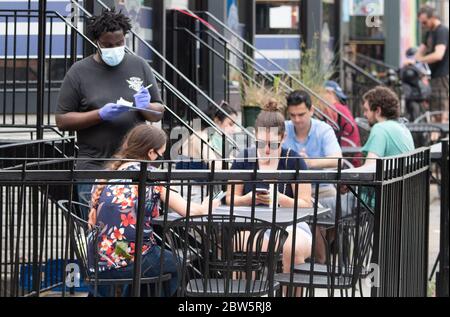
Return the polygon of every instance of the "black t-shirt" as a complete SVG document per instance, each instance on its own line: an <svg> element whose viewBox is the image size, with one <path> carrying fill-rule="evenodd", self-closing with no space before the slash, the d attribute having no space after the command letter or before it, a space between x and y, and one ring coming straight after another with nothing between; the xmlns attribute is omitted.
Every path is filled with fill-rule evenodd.
<svg viewBox="0 0 450 317"><path fill-rule="evenodd" d="M292 150L288 150L283 148L280 157L283 157L279 161L277 170L291 170L295 171L297 167L297 159L299 162L299 170L307 170L308 168L304 159L300 157L298 153ZM259 170L259 166L258 162L253 158L257 158L257 152L256 148L246 149L240 153L232 165L231 170L254 170L256 164L258 170ZM282 193L291 198L294 198L294 194L290 183L279 183L278 188L278 192ZM253 190L253 184L245 183L244 188L243 195L247 194ZM264 188L268 189L269 187L268 183L257 183L255 188Z"/></svg>
<svg viewBox="0 0 450 317"><path fill-rule="evenodd" d="M438 78L450 75L449 74L449 29L441 24L435 30L427 32L425 36L423 44L426 45L427 49L426 55L430 54L434 52L437 45L445 45L446 49L444 57L441 61L429 65L432 73L432 78Z"/></svg>
<svg viewBox="0 0 450 317"><path fill-rule="evenodd" d="M68 72L62 84L58 99L57 114L64 114L70 112L87 112L101 108L108 103L115 103L121 98L134 103L134 95L137 89L153 84L150 90L151 102L162 103L157 84L151 68L145 60L134 55L126 54L122 63L115 67L97 63L92 55L74 64ZM111 158L118 149L127 133L138 124L146 122L144 118L139 112L132 111L121 114L117 119L111 121L105 121L89 128L77 131L77 143L79 147L79 158ZM84 170L102 169L104 165L101 161L83 160L78 162L77 169Z"/></svg>

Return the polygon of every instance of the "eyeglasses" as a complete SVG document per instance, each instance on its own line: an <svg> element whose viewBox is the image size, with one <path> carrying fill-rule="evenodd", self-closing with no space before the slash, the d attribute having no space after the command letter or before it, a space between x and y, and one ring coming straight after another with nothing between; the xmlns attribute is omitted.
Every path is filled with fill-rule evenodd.
<svg viewBox="0 0 450 317"><path fill-rule="evenodd" d="M272 141L268 142L261 140L256 140L257 148L261 149L265 149L269 144L269 146L271 150L275 150L279 149L282 143L283 142L276 142Z"/></svg>

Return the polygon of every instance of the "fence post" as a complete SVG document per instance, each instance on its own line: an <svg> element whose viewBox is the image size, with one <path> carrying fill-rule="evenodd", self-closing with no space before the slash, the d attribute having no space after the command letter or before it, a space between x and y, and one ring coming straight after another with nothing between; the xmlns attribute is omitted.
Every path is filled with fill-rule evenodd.
<svg viewBox="0 0 450 317"><path fill-rule="evenodd" d="M383 195L383 187L382 183L384 178L384 168L383 163L385 162L381 159L377 159L376 164L376 173L375 180L376 184L375 189L375 207L373 237L373 249L371 263L374 264L374 263L379 265L379 255L380 227L381 229L380 223ZM371 291L371 297L379 297L379 288L372 286ZM382 285L381 280L379 285ZM380 273L380 278L382 276Z"/></svg>
<svg viewBox="0 0 450 317"><path fill-rule="evenodd" d="M441 208L440 246L439 271L436 276L436 296L441 297L449 297L449 198L447 191L449 184L449 172L448 168L449 150L449 141L448 139L442 143L441 172L441 187L440 192Z"/></svg>
<svg viewBox="0 0 450 317"><path fill-rule="evenodd" d="M39 0L38 35L38 71L37 94L36 129L37 139L39 140L43 139L43 130L44 108L45 84L45 68L46 48L45 44L46 34L46 8L47 0Z"/></svg>
<svg viewBox="0 0 450 317"><path fill-rule="evenodd" d="M134 273L133 278L132 293L134 297L139 297L140 295L141 267L142 259L143 233L143 229L145 220L145 197L146 191L147 169L147 162L140 162L140 169L138 191L138 209L136 229L135 261L134 266Z"/></svg>

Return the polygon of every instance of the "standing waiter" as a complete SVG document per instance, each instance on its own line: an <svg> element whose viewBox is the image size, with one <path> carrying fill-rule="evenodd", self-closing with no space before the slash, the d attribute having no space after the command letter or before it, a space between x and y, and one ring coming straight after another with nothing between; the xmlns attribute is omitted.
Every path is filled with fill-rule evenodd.
<svg viewBox="0 0 450 317"><path fill-rule="evenodd" d="M110 158L117 150L127 132L137 125L146 121L155 122L160 121L163 116L164 109L154 76L151 69L146 61L140 57L125 53L125 36L132 28L129 18L122 14L114 11L104 11L101 15L92 17L89 22L88 29L91 38L97 46L96 53L74 64L66 75L59 94L56 115L56 124L60 130L77 131L78 158L84 159L77 162L76 170L96 170L104 168L104 162L92 159ZM89 196L91 185L78 185L79 193L85 193ZM131 110L126 104L132 105L137 109Z"/></svg>

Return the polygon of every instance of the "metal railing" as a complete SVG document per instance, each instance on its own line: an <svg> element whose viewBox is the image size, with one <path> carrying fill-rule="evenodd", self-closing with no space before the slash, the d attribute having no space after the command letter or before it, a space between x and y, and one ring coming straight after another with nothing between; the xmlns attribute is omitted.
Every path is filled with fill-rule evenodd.
<svg viewBox="0 0 450 317"><path fill-rule="evenodd" d="M449 222L450 218L449 203L449 198L446 189L449 185L449 171L448 167L449 161L449 141L448 138L446 140L442 141L441 156L439 163L441 169L440 200L441 198L440 235L439 267L439 271L436 276L436 295L440 297L449 297L449 257L450 252L449 241Z"/></svg>
<svg viewBox="0 0 450 317"><path fill-rule="evenodd" d="M287 295L296 295L299 286L308 291L309 296L314 296L314 289L322 287L328 290L330 296L335 296L335 291L340 290L342 295L351 289L351 297L363 291L357 282L367 277L366 269L375 267L380 279L372 284L371 296L426 296L427 281L429 190L429 177L430 149L421 149L402 156L378 160L371 170L301 171L297 162L297 169L292 171L267 172L255 169L251 171L215 170L215 166L221 162L211 162L211 168L206 170L175 170L172 166L178 162L164 162L161 170L147 170L151 162L140 162L140 171L74 171L75 159L42 158L38 159L1 158L3 164L13 159L16 169L0 170L1 226L0 295L5 296L39 295L45 288L60 286L66 275L64 266L53 268L54 282L41 282L41 273L46 271L46 263L64 263L75 260L70 258L65 223L55 209L54 199L74 201L73 186L80 183L101 184L112 179L111 183L134 185L141 191L147 186L163 186L168 193L182 185L186 188L188 202L187 213L188 218L193 204L192 194L195 185L208 189L210 207L215 187L228 186L232 198L238 186L244 185L253 187L252 202L245 211L235 206L233 197L230 202L229 213L239 215L243 212L251 219L265 217L273 223L296 223L303 220L310 224L312 235L312 242L306 274L300 273L294 258L295 251L291 253L291 260L282 276L275 273L274 280L279 279L287 289ZM330 226L338 228L334 251L328 253L325 269L325 285L317 282L319 263L315 261L315 245L322 215L328 211L314 203L308 208L298 208L299 186L313 183L312 195L316 203L320 201L319 184L335 184L337 191L336 197L337 205L335 214L329 221ZM293 186L295 206L287 208L288 222L276 203L263 209L256 205L255 189L262 185ZM346 185L357 201L355 208L348 212L341 207L341 189ZM168 194L162 208L162 216L155 220L155 228L159 222L164 229L173 215L168 206ZM164 231L159 242L162 249L172 247ZM143 231L143 211L136 223L137 234ZM144 206L144 195L139 195L136 202L139 209ZM137 253L134 263L136 269L142 262L142 255ZM213 223L213 209L209 207L207 219ZM301 231L294 225L290 234L299 235ZM134 285L139 285L140 277L135 270ZM140 250L143 242L138 237L135 249ZM139 287L133 287L133 296L140 296ZM56 189L64 189L65 196L55 194ZM291 250L296 250L296 239L292 239ZM277 202L278 192L273 191L273 201ZM371 217L374 222L373 228L368 221ZM373 193L372 199L367 198L369 192ZM194 260L189 266L197 267ZM203 261L201 256L196 261Z"/></svg>
<svg viewBox="0 0 450 317"><path fill-rule="evenodd" d="M358 117L362 117L362 96L369 90L377 86L384 86L383 82L373 76L357 65L346 59L343 59L343 68L344 80L342 84L342 88L347 95L349 99L348 104L355 118Z"/></svg>
<svg viewBox="0 0 450 317"><path fill-rule="evenodd" d="M80 55L70 44L70 29L67 25L60 27L60 18L55 14L49 13L46 17L49 28L47 35L47 47L44 54L46 67L45 80L42 95L45 97L41 112L39 111L37 99L39 86L39 81L37 68L39 59L36 37L31 35L31 26L39 20L39 10L12 10L0 10L0 20L5 26L4 40L1 44L3 53L2 58L1 80L3 85L0 94L2 115L0 124L4 127L24 127L37 126L40 121L41 128L55 127L52 116L57 95L64 75ZM21 36L19 41L18 21L27 29L26 37ZM56 35L52 32L62 29L63 34ZM43 118L38 118L39 112Z"/></svg>
<svg viewBox="0 0 450 317"><path fill-rule="evenodd" d="M254 135L244 127L234 120L229 114L224 111L216 101L212 100L210 96L207 94L187 77L169 61L156 49L139 35L132 30L130 30L131 37L133 43L137 42L150 51L153 56L158 58L165 67L171 71L185 84L194 92L201 96L206 103L222 113L228 118L246 135L251 139L254 139ZM196 106L192 102L191 108L195 106L198 110L197 115L201 117L203 120L207 121L210 126L217 130L222 134L225 134L215 123ZM72 0L70 1L75 5L85 14L89 17L91 14L76 1ZM94 0L106 10L112 10L102 0ZM227 136L225 136L228 142L235 145L232 139ZM135 44L128 49L135 53ZM170 83L175 87L177 85L178 81ZM169 82L168 80L164 79L164 81ZM203 115L199 115L201 111Z"/></svg>
<svg viewBox="0 0 450 317"><path fill-rule="evenodd" d="M251 73L258 74L270 83L279 82L279 88L287 94L293 91L290 85L294 84L302 88L315 98L330 111L338 116L338 122L342 121L353 127L352 120L338 110L332 105L327 102L324 98L313 91L298 79L275 62L266 56L252 44L247 41L212 14L209 12L193 12L186 10L189 13L194 16L198 15L215 26L217 26L238 40L243 45L244 49L240 49L234 45L222 34L213 28L207 26L200 32L207 35L215 42L217 42L225 47L227 52L240 59L242 63L251 69ZM258 56L268 63L276 68L282 76L282 78L278 78L270 72L262 65L256 61L254 57L249 55L250 52ZM316 107L315 111L318 118L324 119L333 127L336 132L339 132L341 128L332 118Z"/></svg>
<svg viewBox="0 0 450 317"><path fill-rule="evenodd" d="M379 288L372 288L372 296L391 297L427 297L427 288L428 259L429 219L430 203L429 194L416 195L420 192L429 193L430 161L430 149L424 151L419 150L397 157L377 162L377 180L381 181L382 185L376 189L376 196L381 198L375 204L375 220L372 263L377 263L379 267ZM385 169L381 169L382 163L386 164Z"/></svg>
<svg viewBox="0 0 450 317"><path fill-rule="evenodd" d="M378 79L384 82L390 81L388 79L390 74L397 74L399 69L398 68L383 62L362 54L357 53L355 59L355 64Z"/></svg>
<svg viewBox="0 0 450 317"><path fill-rule="evenodd" d="M54 131L61 135L65 134L58 131L53 121L55 110L57 88L61 84L61 80L70 66L70 61L78 58L77 52L71 49L69 42L73 36L79 47L94 45L84 34L81 30L56 11L46 11L45 15L51 28L48 35L48 50L45 58L47 66L46 71L47 75L42 94L46 97L46 108L38 111L37 101L31 106L30 102L37 99L33 96L33 89L38 89L37 80L26 80L23 85L18 87L11 82L11 86L7 89L8 77L4 75L5 83L3 90L3 118L2 127L19 128L36 127L36 133L48 129ZM176 126L182 126L197 138L203 146L220 157L224 156L225 148L237 148L236 142L228 136L207 116L193 103L162 76L158 73L154 72L157 80L161 86L162 94L178 105L183 105L184 115L178 115L183 112L164 105L170 120L163 120L163 126L170 131ZM53 76L52 71L55 57L52 51L54 38L52 35L53 23L64 23L63 47L65 52L63 60L65 64L60 73ZM199 118L202 124L210 127L223 138L224 148L220 151L213 149L208 140L201 137L198 132L193 130L193 122L194 118ZM12 20L16 23L19 17L29 24L36 20L39 16L39 11L35 10L1 10L5 20ZM31 63L32 57L30 40L28 36L26 64ZM12 72L14 78L16 61L14 56L12 60L13 67ZM19 103L19 93L25 100L24 104ZM8 54L4 54L4 66L9 59ZM23 105L24 109L20 110L16 104ZM6 36L5 47L8 42L8 36ZM13 35L13 44L17 38ZM3 71L6 75L6 66ZM5 52L9 51L6 46Z"/></svg>

